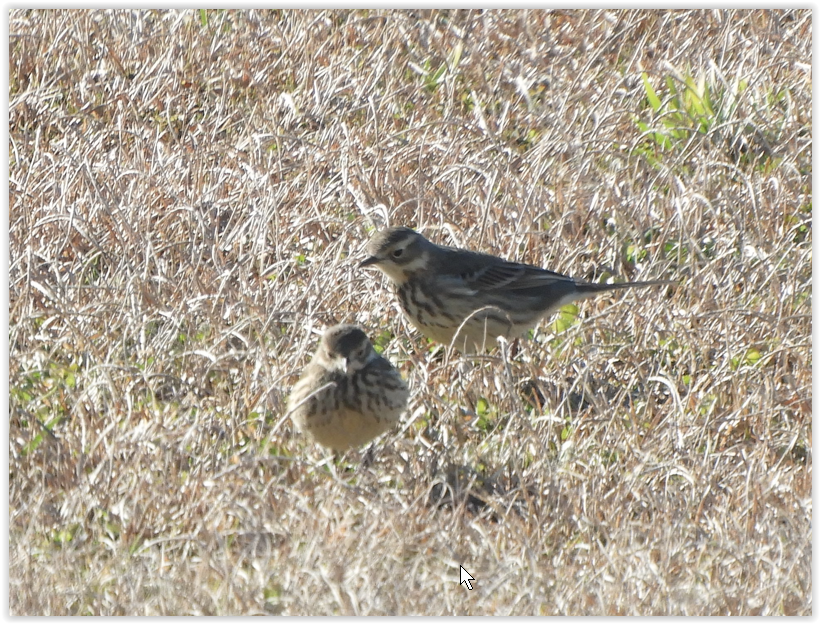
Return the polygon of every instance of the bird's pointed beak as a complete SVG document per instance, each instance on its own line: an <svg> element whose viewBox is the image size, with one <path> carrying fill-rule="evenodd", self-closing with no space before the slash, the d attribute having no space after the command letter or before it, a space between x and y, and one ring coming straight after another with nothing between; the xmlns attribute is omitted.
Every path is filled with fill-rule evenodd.
<svg viewBox="0 0 820 624"><path fill-rule="evenodd" d="M375 256L370 256L360 263L359 267L361 268L377 264L379 262L379 258Z"/></svg>

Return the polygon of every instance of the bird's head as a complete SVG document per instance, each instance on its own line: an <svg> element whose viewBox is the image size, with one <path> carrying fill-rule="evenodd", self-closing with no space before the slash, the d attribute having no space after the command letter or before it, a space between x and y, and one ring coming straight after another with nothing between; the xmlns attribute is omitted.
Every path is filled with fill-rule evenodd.
<svg viewBox="0 0 820 624"><path fill-rule="evenodd" d="M378 356L368 337L362 329L354 325L344 324L334 326L327 329L322 337L320 353L327 367L337 369L347 374L353 373L363 368Z"/></svg>
<svg viewBox="0 0 820 624"><path fill-rule="evenodd" d="M427 251L431 244L421 235L410 228L402 227L392 227L376 233L368 243L367 250L370 255L360 265L361 267L374 266L381 270L395 283L400 285L405 282L410 275L427 268L428 260Z"/></svg>

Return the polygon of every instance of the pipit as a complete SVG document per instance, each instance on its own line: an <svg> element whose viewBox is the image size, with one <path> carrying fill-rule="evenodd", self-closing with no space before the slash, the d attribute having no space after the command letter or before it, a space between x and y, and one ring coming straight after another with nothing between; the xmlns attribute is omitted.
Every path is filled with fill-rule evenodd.
<svg viewBox="0 0 820 624"><path fill-rule="evenodd" d="M611 290L672 284L667 281L649 281L607 284L585 282L535 266L507 261L496 256L433 244L415 231L405 227L393 227L376 233L368 244L369 257L359 266L375 266L387 275L393 283L401 307L408 320L423 334L429 338L467 352L483 351L494 346L497 336L516 337L533 327L544 317L566 304Z"/></svg>
<svg viewBox="0 0 820 624"><path fill-rule="evenodd" d="M409 395L408 389L400 374L388 360L378 354L362 329L354 325L343 324L331 327L326 330L312 359L295 385L288 400L288 411L299 430L308 434L318 443L338 452L363 445L389 429L397 420L406 407Z"/></svg>

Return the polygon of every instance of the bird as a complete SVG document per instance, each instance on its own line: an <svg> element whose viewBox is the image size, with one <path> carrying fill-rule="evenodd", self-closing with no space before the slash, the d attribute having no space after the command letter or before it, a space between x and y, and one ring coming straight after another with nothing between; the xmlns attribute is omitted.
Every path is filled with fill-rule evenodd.
<svg viewBox="0 0 820 624"><path fill-rule="evenodd" d="M408 387L401 375L388 360L378 354L363 329L356 325L340 324L326 329L312 359L290 393L287 410L298 429L307 434L317 443L336 452L341 452L364 445L391 428L406 408L409 397Z"/></svg>
<svg viewBox="0 0 820 624"><path fill-rule="evenodd" d="M374 234L367 246L368 257L360 263L360 267L377 267L392 281L400 306L410 323L426 337L467 353L482 352L494 346L498 337L513 338L536 326L541 319L570 302L613 290L674 284L664 280L605 284L586 282L536 266L510 261L488 254L434 244L412 229L400 226L385 229Z"/></svg>

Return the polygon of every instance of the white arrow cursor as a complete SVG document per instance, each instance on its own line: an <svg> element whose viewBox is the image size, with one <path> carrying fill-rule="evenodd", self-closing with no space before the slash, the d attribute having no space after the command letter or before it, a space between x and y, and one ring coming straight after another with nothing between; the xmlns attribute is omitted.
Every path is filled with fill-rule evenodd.
<svg viewBox="0 0 820 624"><path fill-rule="evenodd" d="M473 589L471 582L476 579L462 566L460 566L460 584L465 584L469 591Z"/></svg>

